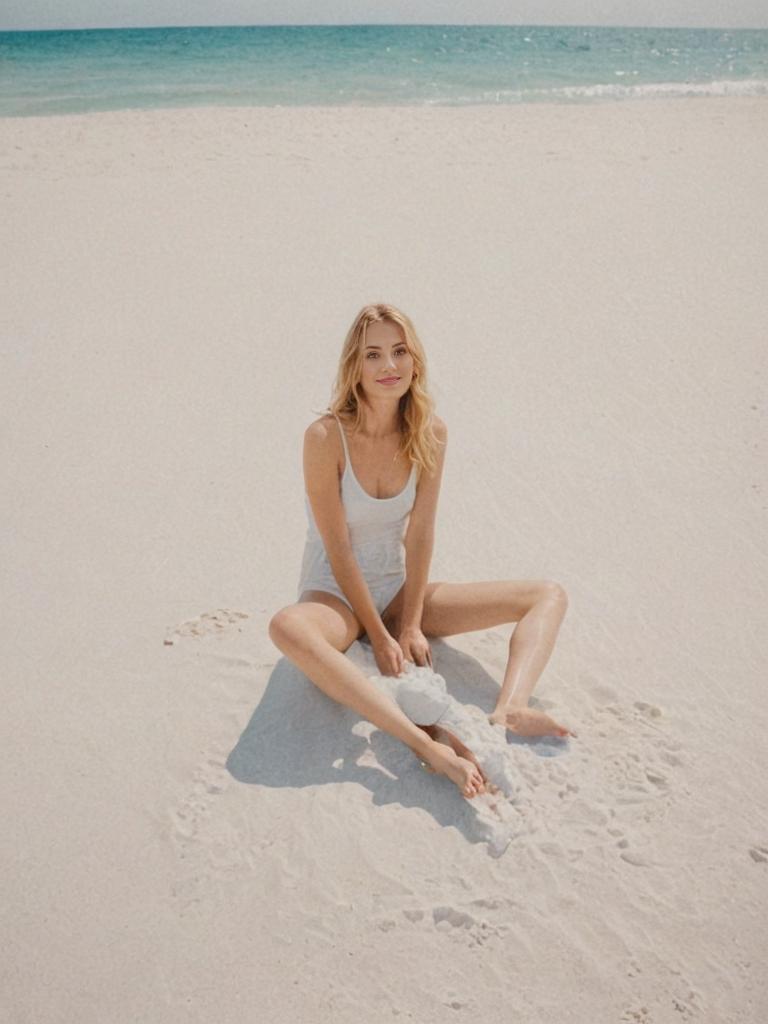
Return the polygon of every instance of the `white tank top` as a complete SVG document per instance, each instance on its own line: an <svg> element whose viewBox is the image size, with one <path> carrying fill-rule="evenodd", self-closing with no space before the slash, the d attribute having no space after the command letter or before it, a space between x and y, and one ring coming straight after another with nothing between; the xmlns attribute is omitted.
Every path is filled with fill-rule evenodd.
<svg viewBox="0 0 768 1024"><path fill-rule="evenodd" d="M417 468L414 464L407 482L401 493L389 498L376 499L365 491L355 476L344 431L339 418L335 417L341 433L345 456L345 464L341 482L341 496L351 543L362 572L367 581L376 583L377 577L404 572L404 548L403 539L408 519L415 499ZM300 589L311 589L310 583L334 577L312 511L308 496L304 494L308 525L302 568Z"/></svg>

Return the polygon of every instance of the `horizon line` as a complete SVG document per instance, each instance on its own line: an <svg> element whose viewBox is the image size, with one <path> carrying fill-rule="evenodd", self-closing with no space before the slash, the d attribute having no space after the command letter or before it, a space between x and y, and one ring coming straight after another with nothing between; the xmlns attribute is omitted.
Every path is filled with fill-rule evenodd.
<svg viewBox="0 0 768 1024"><path fill-rule="evenodd" d="M236 28L335 28L369 27L500 28L611 28L667 30L736 31L768 31L768 26L672 25L646 24L614 24L571 22L522 22L518 23L478 22L366 22L261 22L148 25L91 25L6 28L0 27L0 34L24 32L112 31L185 29Z"/></svg>

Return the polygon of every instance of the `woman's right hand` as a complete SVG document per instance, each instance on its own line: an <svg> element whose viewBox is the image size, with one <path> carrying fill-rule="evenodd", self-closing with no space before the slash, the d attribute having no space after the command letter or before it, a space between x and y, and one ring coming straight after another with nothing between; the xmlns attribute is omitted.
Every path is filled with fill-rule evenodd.
<svg viewBox="0 0 768 1024"><path fill-rule="evenodd" d="M388 676L397 676L404 670L404 655L399 643L386 631L381 637L370 642L380 674Z"/></svg>

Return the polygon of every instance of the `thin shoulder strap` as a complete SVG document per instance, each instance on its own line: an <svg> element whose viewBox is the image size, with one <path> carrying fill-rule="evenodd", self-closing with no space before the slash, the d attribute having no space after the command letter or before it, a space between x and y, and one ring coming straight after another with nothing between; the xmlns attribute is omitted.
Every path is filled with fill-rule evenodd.
<svg viewBox="0 0 768 1024"><path fill-rule="evenodd" d="M350 460L346 437L344 430L340 421L337 415L333 414L339 427L340 432L345 454L346 464L349 464L351 460Z"/></svg>

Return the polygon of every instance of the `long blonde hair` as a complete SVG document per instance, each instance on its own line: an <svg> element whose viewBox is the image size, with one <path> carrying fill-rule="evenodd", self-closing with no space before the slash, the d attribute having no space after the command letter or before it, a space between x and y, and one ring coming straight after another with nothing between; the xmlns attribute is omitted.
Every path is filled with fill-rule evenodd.
<svg viewBox="0 0 768 1024"><path fill-rule="evenodd" d="M384 303L365 305L356 316L348 332L343 346L328 412L346 419L357 430L362 422L361 404L365 400L360 384L368 323L388 321L398 325L414 361L413 380L407 393L400 398L399 408L402 437L399 450L414 465L431 473L437 466L436 452L440 443L434 433L433 422L435 403L428 390L426 356L423 346L409 317L394 306Z"/></svg>

